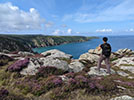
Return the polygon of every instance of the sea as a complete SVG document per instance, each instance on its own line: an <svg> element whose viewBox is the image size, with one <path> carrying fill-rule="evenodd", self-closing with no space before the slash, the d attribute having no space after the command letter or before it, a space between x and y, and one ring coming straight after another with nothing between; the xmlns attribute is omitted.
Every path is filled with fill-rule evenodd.
<svg viewBox="0 0 134 100"><path fill-rule="evenodd" d="M56 46L45 47L39 48L34 48L33 51L40 53L44 52L48 50L55 49L57 49L64 52L68 54L71 54L72 55L74 59L78 59L81 54L88 52L89 49L94 49L98 46L103 43L102 38L104 37L99 36L99 38L98 39L94 39L84 42L78 43L74 43L64 44ZM108 36L108 43L110 43L112 48L112 52L114 52L118 50L118 49L122 49L127 48L134 50L134 36Z"/></svg>

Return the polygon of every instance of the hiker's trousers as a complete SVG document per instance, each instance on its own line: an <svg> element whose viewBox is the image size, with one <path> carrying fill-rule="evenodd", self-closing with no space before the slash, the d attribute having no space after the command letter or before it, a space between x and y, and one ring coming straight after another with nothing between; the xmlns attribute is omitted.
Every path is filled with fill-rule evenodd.
<svg viewBox="0 0 134 100"><path fill-rule="evenodd" d="M111 73L110 66L110 57L104 57L106 56L101 54L99 60L98 61L98 65L97 65L99 72L100 70L102 61L104 60L107 68L107 72L110 73Z"/></svg>

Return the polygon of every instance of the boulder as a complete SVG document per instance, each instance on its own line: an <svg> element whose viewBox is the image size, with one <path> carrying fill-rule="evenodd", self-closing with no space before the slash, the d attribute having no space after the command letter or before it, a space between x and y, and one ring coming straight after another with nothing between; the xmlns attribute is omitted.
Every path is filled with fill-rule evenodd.
<svg viewBox="0 0 134 100"><path fill-rule="evenodd" d="M134 66L120 66L120 69L129 71L130 72L134 74Z"/></svg>
<svg viewBox="0 0 134 100"><path fill-rule="evenodd" d="M41 63L38 58L30 58L29 64L28 64L27 68L23 69L20 73L20 74L25 75L34 75L38 72L38 68L42 67L41 66Z"/></svg>
<svg viewBox="0 0 134 100"><path fill-rule="evenodd" d="M34 54L29 52L27 52L19 51L18 54L22 56L34 56Z"/></svg>
<svg viewBox="0 0 134 100"><path fill-rule="evenodd" d="M80 60L84 60L82 59L87 60L88 60L92 63L97 63L99 58L99 55L86 53L84 54L82 54L79 59Z"/></svg>
<svg viewBox="0 0 134 100"><path fill-rule="evenodd" d="M122 71L117 71L117 74L121 76L126 77L130 75Z"/></svg>
<svg viewBox="0 0 134 100"><path fill-rule="evenodd" d="M88 53L93 54L101 54L102 52L102 50L98 51L97 47L96 49L90 49L88 52Z"/></svg>
<svg viewBox="0 0 134 100"><path fill-rule="evenodd" d="M81 70L85 67L81 62L77 61L73 61L75 62L71 62L69 65L69 68L74 72L78 72L83 71Z"/></svg>
<svg viewBox="0 0 134 100"><path fill-rule="evenodd" d="M122 57L124 58L120 58L113 62L114 64L115 62L115 66L126 65L134 65L134 57Z"/></svg>
<svg viewBox="0 0 134 100"><path fill-rule="evenodd" d="M125 96L116 97L109 100L134 100L134 97L129 96L127 95L123 95Z"/></svg>
<svg viewBox="0 0 134 100"><path fill-rule="evenodd" d="M97 67L91 67L89 73L88 71L88 75L97 76L106 76L110 74L107 73L107 69L101 68L100 67L100 72L99 72ZM115 72L112 68L111 70L111 74L115 74Z"/></svg>
<svg viewBox="0 0 134 100"><path fill-rule="evenodd" d="M4 53L10 53L10 51L9 51L5 49L6 50L1 51Z"/></svg>
<svg viewBox="0 0 134 100"><path fill-rule="evenodd" d="M49 57L45 57L47 58L32 58L31 57L30 62L27 67L28 68L23 69L20 73L23 75L34 75L38 72L38 68L40 68L42 66L53 66L59 69L63 69L65 71L69 71L68 63L65 61L53 58Z"/></svg>
<svg viewBox="0 0 134 100"><path fill-rule="evenodd" d="M69 54L65 54L65 53L56 49L52 49L54 50L50 50L42 53L40 53L46 57L59 58L69 58L69 59L73 57L73 56Z"/></svg>
<svg viewBox="0 0 134 100"><path fill-rule="evenodd" d="M54 58L48 57L46 58L40 58L40 59L43 64L42 66L53 66L57 68L65 70L65 71L69 71L69 67L67 62L63 60L56 59Z"/></svg>
<svg viewBox="0 0 134 100"><path fill-rule="evenodd" d="M128 54L132 53L132 50L130 49L124 48L126 49L120 49L114 53L120 54L118 55Z"/></svg>

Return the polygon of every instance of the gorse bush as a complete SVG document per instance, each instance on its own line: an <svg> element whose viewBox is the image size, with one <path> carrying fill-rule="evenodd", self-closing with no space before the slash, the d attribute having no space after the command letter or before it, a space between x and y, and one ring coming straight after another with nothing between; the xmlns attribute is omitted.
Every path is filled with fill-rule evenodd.
<svg viewBox="0 0 134 100"><path fill-rule="evenodd" d="M27 66L29 62L29 58L25 58L24 60L19 60L15 62L15 63L10 66L9 66L7 70L13 72L18 72L22 70L23 68Z"/></svg>

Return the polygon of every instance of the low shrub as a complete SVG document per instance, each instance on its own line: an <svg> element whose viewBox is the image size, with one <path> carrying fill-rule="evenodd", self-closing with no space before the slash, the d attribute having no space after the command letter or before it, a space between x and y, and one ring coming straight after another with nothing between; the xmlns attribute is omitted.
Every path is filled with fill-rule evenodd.
<svg viewBox="0 0 134 100"><path fill-rule="evenodd" d="M7 96L8 96L9 93L7 89L3 88L1 88L0 91L0 100L2 100Z"/></svg>
<svg viewBox="0 0 134 100"><path fill-rule="evenodd" d="M45 82L45 87L47 90L51 90L49 89L54 88L58 86L61 86L63 82L61 78L56 76L50 76Z"/></svg>
<svg viewBox="0 0 134 100"><path fill-rule="evenodd" d="M50 66L43 66L39 68L37 73L36 76L37 78L42 77L46 78L47 77L53 75L61 75L67 72L65 72L65 71L61 69L57 69L56 67Z"/></svg>
<svg viewBox="0 0 134 100"><path fill-rule="evenodd" d="M0 55L0 66L6 65L9 61L13 61L13 58L5 55Z"/></svg>
<svg viewBox="0 0 134 100"><path fill-rule="evenodd" d="M37 91L38 92L40 89L41 91L41 85L37 80L30 78L32 79L28 78L26 78L22 80L18 80L16 83L17 87L21 90L23 94L26 94L31 93L35 95L38 95Z"/></svg>
<svg viewBox="0 0 134 100"><path fill-rule="evenodd" d="M75 73L70 72L64 75L69 78L74 78L75 77Z"/></svg>
<svg viewBox="0 0 134 100"><path fill-rule="evenodd" d="M15 62L15 63L10 66L9 66L7 70L13 72L18 72L22 70L23 68L27 66L29 62L29 58L27 58L23 60L19 60Z"/></svg>

